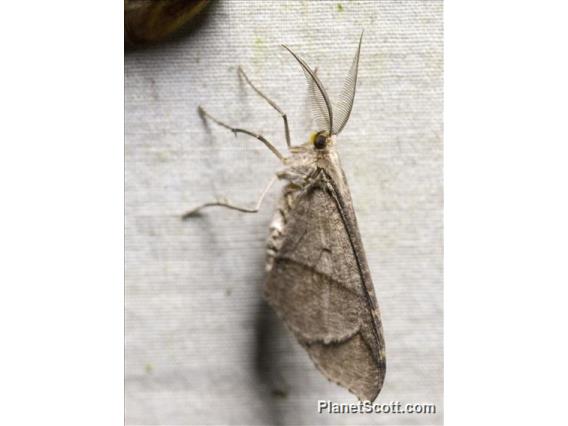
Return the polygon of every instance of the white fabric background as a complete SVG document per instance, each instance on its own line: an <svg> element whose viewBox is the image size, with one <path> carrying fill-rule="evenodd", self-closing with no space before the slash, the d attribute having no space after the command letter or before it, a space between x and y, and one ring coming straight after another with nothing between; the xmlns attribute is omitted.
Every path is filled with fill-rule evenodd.
<svg viewBox="0 0 568 426"><path fill-rule="evenodd" d="M443 53L442 1L382 1L302 2L220 1L213 3L207 21L190 35L149 49L127 52L126 62L126 424L234 424L261 425L370 424L442 424L443 413L442 164ZM332 97L339 91L351 63L361 29L365 28L358 90L351 119L338 141L382 313L387 349L387 377L377 403L435 403L436 415L323 415L316 412L317 399L354 403L356 397L326 380L315 368L307 356L265 305L261 297L267 228L279 189L275 187L256 216L212 208L200 218L183 223L178 216L189 208L220 195L252 206L279 163L260 142L202 122L195 110L199 104L227 122L260 132L285 152L282 121L276 113L241 82L235 69L240 63L252 79L288 113L294 144L305 141L311 128L303 73L293 58L278 45L286 43L318 70Z"/></svg>

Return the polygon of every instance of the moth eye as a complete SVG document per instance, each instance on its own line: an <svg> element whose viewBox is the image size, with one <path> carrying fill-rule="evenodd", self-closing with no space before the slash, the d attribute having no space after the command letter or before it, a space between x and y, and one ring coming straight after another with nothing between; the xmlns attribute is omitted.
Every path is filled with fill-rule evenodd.
<svg viewBox="0 0 568 426"><path fill-rule="evenodd" d="M318 149L322 149L326 147L326 137L323 135L318 135L315 140L314 143L315 148Z"/></svg>

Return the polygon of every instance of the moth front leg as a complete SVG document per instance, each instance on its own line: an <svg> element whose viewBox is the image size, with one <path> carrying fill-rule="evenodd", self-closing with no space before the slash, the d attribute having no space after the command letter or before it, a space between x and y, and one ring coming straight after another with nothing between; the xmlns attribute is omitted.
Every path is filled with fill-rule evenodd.
<svg viewBox="0 0 568 426"><path fill-rule="evenodd" d="M269 183L264 189L257 202L254 208L250 208L239 206L230 202L227 200L220 200L212 202L205 203L190 210L181 216L183 221L191 217L196 215L203 209L209 207L222 207L246 213L255 213L259 211L261 205L263 200L270 189L277 179L277 176L273 176Z"/></svg>
<svg viewBox="0 0 568 426"><path fill-rule="evenodd" d="M276 176L280 179L285 180L297 187L302 188L308 185L314 178L314 173L318 170L314 167L309 166L303 169L293 169L291 168L282 170L276 173Z"/></svg>
<svg viewBox="0 0 568 426"><path fill-rule="evenodd" d="M291 148L290 134L287 116L276 103L269 98L254 85L245 73L241 66L238 67L238 72L257 94L261 97L273 108L280 114L283 120L285 129L285 134L287 147Z"/></svg>

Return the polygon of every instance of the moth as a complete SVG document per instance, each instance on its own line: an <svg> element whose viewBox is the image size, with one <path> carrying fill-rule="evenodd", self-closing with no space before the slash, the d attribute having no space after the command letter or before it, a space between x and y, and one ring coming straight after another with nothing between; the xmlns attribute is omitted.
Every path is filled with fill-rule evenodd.
<svg viewBox="0 0 568 426"><path fill-rule="evenodd" d="M352 110L355 96L362 37L361 33L357 50L335 109L316 71L288 47L284 46L300 65L307 79L311 110L316 129L303 144L292 147L287 117L280 107L256 87L239 66L239 74L252 89L280 114L283 119L286 141L290 156L285 156L263 136L245 129L232 127L220 121L199 106L198 110L201 115L230 130L235 134L242 133L255 137L272 151L281 161L284 168L273 177L253 208L248 208L223 200L203 204L185 213L184 219L191 217L207 207L218 206L249 213L257 212L266 194L277 178L286 182L271 224L267 243L266 278L264 285L264 295L269 304L308 353L316 366L329 380L346 388L361 400L375 401L382 387L386 371L385 348L381 318L347 183L336 148L337 138L346 125Z"/></svg>

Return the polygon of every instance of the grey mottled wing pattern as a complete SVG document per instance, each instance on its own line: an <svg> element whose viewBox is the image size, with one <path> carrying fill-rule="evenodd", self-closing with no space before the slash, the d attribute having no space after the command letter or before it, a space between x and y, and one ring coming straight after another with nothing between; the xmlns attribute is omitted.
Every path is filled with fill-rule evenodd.
<svg viewBox="0 0 568 426"><path fill-rule="evenodd" d="M347 388L362 400L374 400L381 389L385 373L384 343L381 324L376 301L353 210L341 197L322 171L318 180L309 186L296 200L287 218L285 237L264 286L267 300L305 348L316 365L327 378Z"/></svg>

